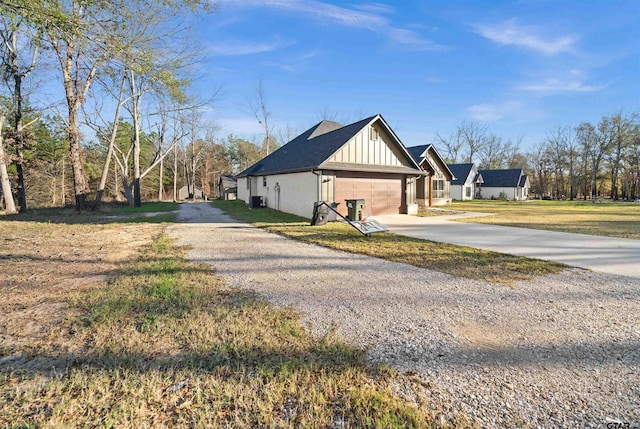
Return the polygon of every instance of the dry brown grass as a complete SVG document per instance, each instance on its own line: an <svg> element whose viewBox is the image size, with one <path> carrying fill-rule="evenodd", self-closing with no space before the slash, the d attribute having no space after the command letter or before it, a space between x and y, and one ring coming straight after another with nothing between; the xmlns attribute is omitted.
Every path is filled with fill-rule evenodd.
<svg viewBox="0 0 640 429"><path fill-rule="evenodd" d="M535 276L559 272L566 266L553 262L510 255L467 247L435 242L388 233L380 233L364 236L347 224L340 222L331 222L323 226L310 226L308 222L296 216L267 209L250 210L240 201L215 201L215 205L221 208L235 218L246 221L272 232L294 239L352 253L359 253L384 259L451 274L456 276L509 284L517 280L526 280Z"/></svg>
<svg viewBox="0 0 640 429"><path fill-rule="evenodd" d="M495 216L488 216L463 219L464 222L484 223L565 232L634 239L640 239L640 203L573 201L538 201L516 202L494 201L473 201L469 202L454 202L450 207L456 210L495 213Z"/></svg>
<svg viewBox="0 0 640 429"><path fill-rule="evenodd" d="M3 313L7 314L1 325L3 341L0 351L0 427L431 427L452 422L440 419L430 405L428 387L413 375L405 376L381 367L372 368L365 363L363 351L351 348L332 335L316 339L301 328L296 315L288 310L276 309L244 292L229 289L206 267L193 265L184 260L183 249L176 248L161 232L163 225L149 224L74 225L26 222L0 222L0 227L12 233L2 243L3 260L0 269ZM472 425L459 415L452 425L463 427Z"/></svg>

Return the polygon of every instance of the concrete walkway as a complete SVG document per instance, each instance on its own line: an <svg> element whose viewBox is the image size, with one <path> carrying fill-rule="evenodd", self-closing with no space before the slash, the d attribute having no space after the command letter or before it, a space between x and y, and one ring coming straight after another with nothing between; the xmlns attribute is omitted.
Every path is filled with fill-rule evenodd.
<svg viewBox="0 0 640 429"><path fill-rule="evenodd" d="M403 215L393 215L375 216L375 219L394 233L422 239L459 245L546 260L559 262L569 265L601 272L640 278L640 240L614 238L568 233L453 221L461 218L486 215L479 213L465 213L453 215L425 217Z"/></svg>

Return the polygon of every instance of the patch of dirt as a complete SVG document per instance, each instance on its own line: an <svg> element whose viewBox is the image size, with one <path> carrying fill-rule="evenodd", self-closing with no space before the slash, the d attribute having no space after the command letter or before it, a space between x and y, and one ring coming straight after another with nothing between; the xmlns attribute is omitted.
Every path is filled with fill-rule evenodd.
<svg viewBox="0 0 640 429"><path fill-rule="evenodd" d="M509 335L507 330L497 326L472 322L465 322L458 331L459 335L467 339L471 348L482 350L494 350L502 348L509 344L508 337Z"/></svg>
<svg viewBox="0 0 640 429"><path fill-rule="evenodd" d="M0 320L0 369L6 366L29 371L31 357L37 354L51 359L72 347L73 334L64 322L70 311L69 305L72 299L78 299L96 288L104 287L117 270L120 264L135 255L141 247L147 244L162 231L162 226L155 224L93 225L72 225L55 223L0 221L0 229L7 232L0 242L0 312L3 316Z"/></svg>
<svg viewBox="0 0 640 429"><path fill-rule="evenodd" d="M419 215L424 217L435 216L443 216L460 214L465 212L461 211L445 209L429 207L427 208L420 208Z"/></svg>

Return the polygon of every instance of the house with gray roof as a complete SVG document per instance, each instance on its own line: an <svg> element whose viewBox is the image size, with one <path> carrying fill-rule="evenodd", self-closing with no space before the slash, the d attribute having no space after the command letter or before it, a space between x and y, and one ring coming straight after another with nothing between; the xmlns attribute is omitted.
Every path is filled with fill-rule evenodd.
<svg viewBox="0 0 640 429"><path fill-rule="evenodd" d="M452 200L450 190L451 181L456 178L453 173L433 145L429 144L425 145L409 147L408 150L414 159L425 173L425 176L417 179L417 200L420 207L436 206L450 204Z"/></svg>
<svg viewBox="0 0 640 429"><path fill-rule="evenodd" d="M530 186L529 178L522 169L517 168L515 169L485 170L479 170L479 174L482 176L483 180L479 193L479 198L488 199L527 200Z"/></svg>
<svg viewBox="0 0 640 429"><path fill-rule="evenodd" d="M477 198L477 193L483 182L483 178L473 163L465 163L461 164L447 164L456 178L451 182L451 196L453 200L465 201Z"/></svg>
<svg viewBox="0 0 640 429"><path fill-rule="evenodd" d="M416 181L425 174L381 115L376 115L345 126L332 121L322 121L304 132L274 152L238 174L238 199L251 203L257 196L265 206L307 218L312 218L314 202L323 201L337 205L337 209L343 216L347 214L346 199L365 199L364 216L398 213L417 213Z"/></svg>
<svg viewBox="0 0 640 429"><path fill-rule="evenodd" d="M235 176L231 175L222 175L219 180L218 185L218 192L219 198L226 200L235 200L237 196L237 180Z"/></svg>

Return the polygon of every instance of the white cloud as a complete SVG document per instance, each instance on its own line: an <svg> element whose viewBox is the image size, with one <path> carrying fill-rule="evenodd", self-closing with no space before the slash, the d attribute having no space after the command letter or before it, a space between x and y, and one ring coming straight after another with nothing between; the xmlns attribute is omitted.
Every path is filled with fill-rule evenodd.
<svg viewBox="0 0 640 429"><path fill-rule="evenodd" d="M586 75L583 71L574 69L569 71L569 73L565 76L558 77L558 75L544 79L539 82L532 82L520 85L516 89L535 93L541 95L548 95L571 92L581 92L585 93L598 91L604 87L586 84Z"/></svg>
<svg viewBox="0 0 640 429"><path fill-rule="evenodd" d="M518 89L544 94L553 94L565 92L595 92L603 88L599 86L586 85L582 82L576 81L568 81L552 78L539 83L532 83L520 86Z"/></svg>
<svg viewBox="0 0 640 429"><path fill-rule="evenodd" d="M385 4L379 3L368 3L364 4L353 4L353 8L363 11L368 12L380 14L391 14L395 13L395 9L391 6Z"/></svg>
<svg viewBox="0 0 640 429"><path fill-rule="evenodd" d="M391 40L406 48L414 50L441 50L445 47L422 37L419 33L410 30L394 27L386 17L382 16L383 13L391 13L393 8L377 3L366 4L359 6L359 10L352 8L342 7L316 0L237 0L224 2L227 6L246 7L269 7L306 15L318 20L348 27L364 29L383 34Z"/></svg>
<svg viewBox="0 0 640 429"><path fill-rule="evenodd" d="M471 106L466 109L472 119L485 122L495 122L508 117L524 119L524 106L522 102L516 101L505 101L498 103L488 103L478 104Z"/></svg>
<svg viewBox="0 0 640 429"><path fill-rule="evenodd" d="M292 73L296 73L302 71L307 65L311 59L319 55L319 50L313 50L294 57L288 62L267 62L263 64L272 67L278 68L284 71Z"/></svg>
<svg viewBox="0 0 640 429"><path fill-rule="evenodd" d="M229 42L219 43L209 46L208 51L209 55L216 56L235 56L256 54L273 51L290 45L293 43L287 43L278 41L272 42L265 42L259 43L243 41L227 41Z"/></svg>
<svg viewBox="0 0 640 429"><path fill-rule="evenodd" d="M389 31L389 38L394 41L399 43L409 49L421 51L435 51L448 49L446 47L425 39L414 31L403 29L394 28Z"/></svg>
<svg viewBox="0 0 640 429"><path fill-rule="evenodd" d="M540 28L533 26L527 26L519 25L513 20L509 20L502 23L494 25L482 25L476 26L476 31L481 35L486 38L502 45L511 45L523 47L546 55L555 55L566 52L572 52L578 39L575 35L555 36L555 37L544 34Z"/></svg>

